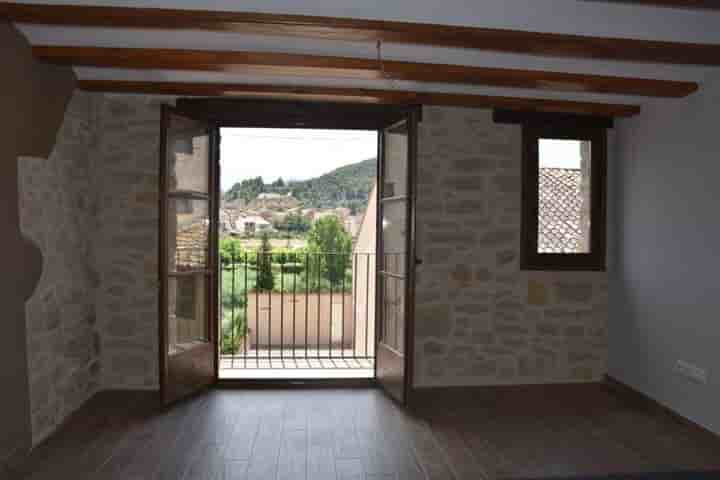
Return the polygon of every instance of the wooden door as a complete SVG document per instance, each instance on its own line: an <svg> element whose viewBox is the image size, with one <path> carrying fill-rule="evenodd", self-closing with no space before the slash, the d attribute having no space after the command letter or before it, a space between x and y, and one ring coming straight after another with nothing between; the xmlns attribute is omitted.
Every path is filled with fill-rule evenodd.
<svg viewBox="0 0 720 480"><path fill-rule="evenodd" d="M173 108L165 106L162 111L160 180L161 220L160 243L161 322L160 337L160 379L163 402L167 404L193 393L215 382L217 374L217 286L217 255L215 246L217 235L217 130L204 121L192 119Z"/></svg>
<svg viewBox="0 0 720 480"><path fill-rule="evenodd" d="M378 248L376 317L378 322L377 329L376 377L379 383L392 398L403 404L407 402L408 392L411 386L412 366L412 322L415 260L414 251L414 183L416 123L413 114L383 130L380 137L378 208Z"/></svg>

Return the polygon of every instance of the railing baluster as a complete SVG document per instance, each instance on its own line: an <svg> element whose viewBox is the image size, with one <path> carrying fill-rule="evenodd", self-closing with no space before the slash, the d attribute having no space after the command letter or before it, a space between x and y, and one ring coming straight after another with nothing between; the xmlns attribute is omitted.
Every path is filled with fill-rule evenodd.
<svg viewBox="0 0 720 480"><path fill-rule="evenodd" d="M272 358L272 288L268 288L268 336L267 334L268 343L267 347L268 353L269 366L271 369L273 365ZM272 258L269 256L272 254L265 254L265 262L269 262L264 265L264 268L268 268L272 276Z"/></svg>
<svg viewBox="0 0 720 480"><path fill-rule="evenodd" d="M309 253L306 252L305 257L305 324L305 359L307 364L308 350L308 341L309 319L309 287L311 280L310 260Z"/></svg>
<svg viewBox="0 0 720 480"><path fill-rule="evenodd" d="M337 259L332 257L336 254L331 253L328 255L331 255L328 269L330 274L329 276L330 284L329 311L329 319L328 350L328 356L332 359L333 323L333 286L335 278L337 263ZM332 274L330 271L332 269Z"/></svg>
<svg viewBox="0 0 720 480"><path fill-rule="evenodd" d="M293 345L292 349L293 355L293 359L296 359L296 288L297 266L297 255L293 253L293 260L294 260L292 269L293 273L293 295L292 299L293 307L293 319L292 323L293 327L292 331Z"/></svg>
<svg viewBox="0 0 720 480"><path fill-rule="evenodd" d="M353 341L353 358L357 358L357 348L356 350L357 342L357 287L358 265L357 259L359 254L353 252L352 259L352 269L353 274L352 278L353 298L352 304L353 312L352 343Z"/></svg>
<svg viewBox="0 0 720 480"><path fill-rule="evenodd" d="M365 294L366 292L365 307L365 353L366 357L369 356L369 297L370 275L370 255L366 253L366 287Z"/></svg>
<svg viewBox="0 0 720 480"><path fill-rule="evenodd" d="M317 284L317 328L316 335L317 333L316 350L316 357L320 358L320 333L321 321L320 317L321 313L321 297L320 293L321 289L321 265L322 257L318 254L318 261Z"/></svg>
<svg viewBox="0 0 720 480"><path fill-rule="evenodd" d="M256 342L257 344L255 348L256 352L256 367L260 368L259 367L259 355L261 342L260 337L259 323L260 311L259 305L260 297L259 291L260 287L259 282L260 265L260 261L261 255L259 251L256 251L256 268L255 283L256 305Z"/></svg>
<svg viewBox="0 0 720 480"><path fill-rule="evenodd" d="M280 353L281 363L284 369L284 261L281 261L280 270L280 310Z"/></svg>
<svg viewBox="0 0 720 480"><path fill-rule="evenodd" d="M235 349L235 280L235 253L234 248L231 251L231 264L230 269L232 277L231 280L231 346L231 368L235 367L234 366L234 361L236 352Z"/></svg>
<svg viewBox="0 0 720 480"><path fill-rule="evenodd" d="M245 250L243 270L244 270L244 324L243 331L244 343L243 360L244 368L247 368L248 340L249 327L248 324L248 304L249 300L248 295L248 280L247 276L248 264L248 254L247 250Z"/></svg>
<svg viewBox="0 0 720 480"><path fill-rule="evenodd" d="M341 295L341 335L341 358L345 359L345 327L344 323L345 305L345 279L347 266L346 263L346 257L344 253L343 253L341 258L342 262L342 272Z"/></svg>

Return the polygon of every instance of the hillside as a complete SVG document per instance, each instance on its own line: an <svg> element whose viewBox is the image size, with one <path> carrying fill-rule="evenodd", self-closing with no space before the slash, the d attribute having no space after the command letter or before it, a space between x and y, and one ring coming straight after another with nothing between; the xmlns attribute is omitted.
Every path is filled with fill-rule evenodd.
<svg viewBox="0 0 720 480"><path fill-rule="evenodd" d="M242 199L248 202L252 201L261 193L279 193L284 194L290 192L307 208L328 208L347 207L354 211L363 211L367 204L367 198L375 180L376 172L376 159L373 158L353 164L341 167L318 177L302 181L290 182L275 181L271 184L265 184L262 178L249 179L237 183L224 194L224 199L228 201Z"/></svg>

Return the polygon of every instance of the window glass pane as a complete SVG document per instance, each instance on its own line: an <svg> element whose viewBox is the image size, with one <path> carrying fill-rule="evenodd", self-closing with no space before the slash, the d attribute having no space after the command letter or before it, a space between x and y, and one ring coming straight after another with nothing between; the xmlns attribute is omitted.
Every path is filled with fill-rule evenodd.
<svg viewBox="0 0 720 480"><path fill-rule="evenodd" d="M407 215L407 200L392 200L383 203L383 210L382 229L384 256L382 264L382 270L400 275L405 275L405 262Z"/></svg>
<svg viewBox="0 0 720 480"><path fill-rule="evenodd" d="M382 293L382 300L381 307L382 309L381 342L403 354L404 351L405 313L405 280L400 278L389 276L380 276L380 285Z"/></svg>
<svg viewBox="0 0 720 480"><path fill-rule="evenodd" d="M168 346L170 355L180 353L198 344L208 342L208 337L206 308L207 302L206 296L207 276L203 274L195 274L193 275L173 276L168 279Z"/></svg>
<svg viewBox="0 0 720 480"><path fill-rule="evenodd" d="M590 247L591 157L591 141L551 139L539 139L539 184L538 253L590 253Z"/></svg>
<svg viewBox="0 0 720 480"><path fill-rule="evenodd" d="M384 184L382 190L382 197L388 197L403 196L407 195L408 141L407 125L403 123L387 131L385 135L384 144L385 161Z"/></svg>
<svg viewBox="0 0 720 480"><path fill-rule="evenodd" d="M177 191L188 191L208 193L209 136L205 125L183 117L170 115L168 130L167 156L168 166L168 187L170 192Z"/></svg>
<svg viewBox="0 0 720 480"><path fill-rule="evenodd" d="M168 204L168 267L170 272L179 272L191 270L202 270L207 268L208 262L208 248L209 226L208 201L184 198L170 198Z"/></svg>

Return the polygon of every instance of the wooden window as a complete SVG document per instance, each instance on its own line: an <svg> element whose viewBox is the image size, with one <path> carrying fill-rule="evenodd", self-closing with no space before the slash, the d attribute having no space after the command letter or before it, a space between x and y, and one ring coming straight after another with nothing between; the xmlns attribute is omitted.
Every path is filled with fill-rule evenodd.
<svg viewBox="0 0 720 480"><path fill-rule="evenodd" d="M605 128L565 123L546 123L531 122L523 124L523 165L521 260L521 268L525 270L605 270L605 245L606 223L605 207L606 187L606 132Z"/></svg>

